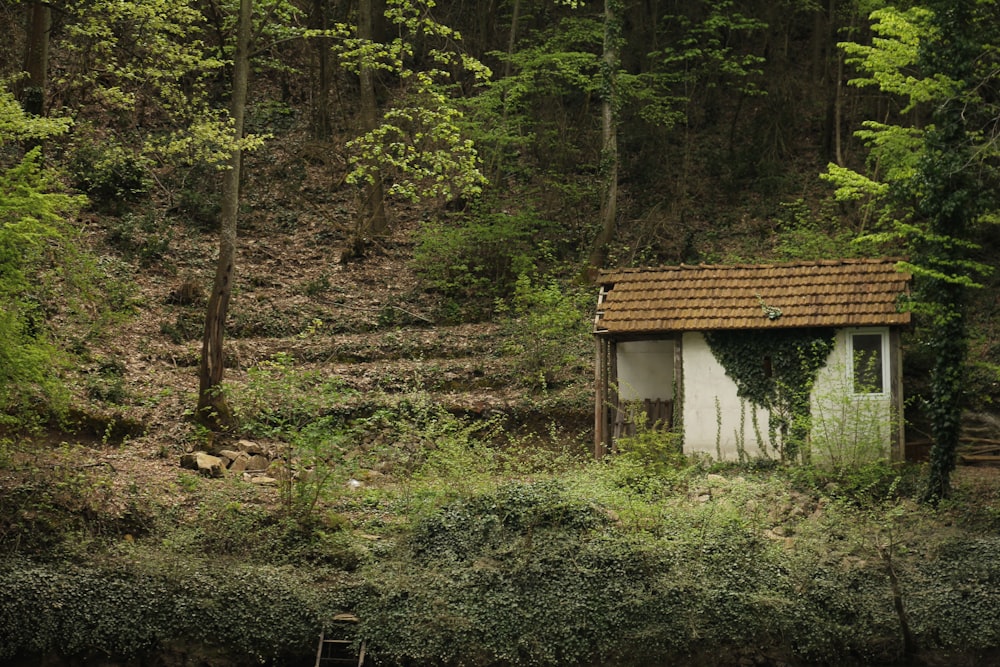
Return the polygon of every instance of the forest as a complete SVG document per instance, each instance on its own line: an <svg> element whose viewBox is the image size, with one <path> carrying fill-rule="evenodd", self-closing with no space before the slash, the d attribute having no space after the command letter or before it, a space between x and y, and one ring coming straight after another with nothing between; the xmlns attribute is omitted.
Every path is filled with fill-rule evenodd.
<svg viewBox="0 0 1000 667"><path fill-rule="evenodd" d="M993 0L602 0L6 0L0 6L0 258L0 663L15 665L313 665L319 637L344 631L335 620L351 613L350 650L382 665L978 665L1000 661L1000 475L1000 327L1000 259L1000 5ZM820 456L805 446L794 456L713 457L686 452L678 434L641 423L600 460L594 457L594 326L600 271L685 264L732 266L886 257L913 277L912 324L902 335L907 460L871 455L871 433L856 433Z"/></svg>

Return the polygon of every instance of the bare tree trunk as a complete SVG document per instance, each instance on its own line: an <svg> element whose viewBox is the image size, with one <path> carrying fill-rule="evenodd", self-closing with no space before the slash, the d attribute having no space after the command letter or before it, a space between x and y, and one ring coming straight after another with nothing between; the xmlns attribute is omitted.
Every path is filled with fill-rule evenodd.
<svg viewBox="0 0 1000 667"><path fill-rule="evenodd" d="M317 82L313 110L313 137L321 142L329 139L332 132L329 106L330 88L330 40L326 37L321 37L315 40L317 60ZM313 28L319 30L326 30L328 26L325 0L313 0L311 22Z"/></svg>
<svg viewBox="0 0 1000 667"><path fill-rule="evenodd" d="M605 11L604 49L602 67L602 86L603 90L602 111L602 146L600 168L603 185L600 214L601 228L595 240L586 268L588 277L593 278L596 273L606 262L609 246L615 235L616 226L619 160L617 138L617 72L619 60L620 19L615 12L614 0L605 0Z"/></svg>
<svg viewBox="0 0 1000 667"><path fill-rule="evenodd" d="M376 173L372 182L366 183L359 196L357 229L351 247L345 254L344 259L361 256L368 238L383 233L389 225L384 204L384 192L380 174ZM375 88L375 71L369 64L362 62L359 69L360 85L360 119L362 132L368 132L376 128L378 121L378 109ZM358 37L363 40L374 40L377 20L376 13L378 3L374 0L359 0L358 25Z"/></svg>
<svg viewBox="0 0 1000 667"><path fill-rule="evenodd" d="M520 0L514 0L512 10L512 15L507 48L508 59L504 62L502 78L509 78L511 74L511 62L510 58L513 54L515 49L518 33L518 28L520 17Z"/></svg>
<svg viewBox="0 0 1000 667"><path fill-rule="evenodd" d="M20 95L22 107L26 112L40 116L44 115L45 107L45 90L47 83L47 75L51 20L51 8L46 2L35 1L28 7L27 25L28 31L24 56L24 69L28 74L27 80L21 88Z"/></svg>
<svg viewBox="0 0 1000 667"><path fill-rule="evenodd" d="M234 426L234 417L221 390L225 358L223 344L226 318L235 274L235 257L242 150L235 148L230 159L230 169L224 174L220 228L220 248L213 290L207 307L200 368L200 384L196 418L198 422L213 430L225 430ZM238 142L242 138L248 85L249 54L252 8L252 0L240 0L239 18L231 106L231 114L234 121L235 138Z"/></svg>
<svg viewBox="0 0 1000 667"><path fill-rule="evenodd" d="M843 117L842 119L843 92L844 60L842 54L838 54L837 59L837 67L835 87L834 114L834 155L837 166L845 166L846 162L843 152L842 131Z"/></svg>

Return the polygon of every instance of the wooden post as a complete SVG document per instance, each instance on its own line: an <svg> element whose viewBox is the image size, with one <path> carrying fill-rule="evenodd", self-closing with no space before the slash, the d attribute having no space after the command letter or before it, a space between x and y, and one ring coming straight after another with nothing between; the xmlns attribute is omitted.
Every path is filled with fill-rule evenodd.
<svg viewBox="0 0 1000 667"><path fill-rule="evenodd" d="M897 328L890 328L889 335L890 397L890 417L891 421L890 450L891 461L905 461L905 421L903 411L902 361L901 342L901 337Z"/></svg>
<svg viewBox="0 0 1000 667"><path fill-rule="evenodd" d="M605 386L605 371L606 365L605 356L607 343L603 337L595 337L595 413L594 436L594 457L599 460L605 455L605 432L606 428L605 409Z"/></svg>
<svg viewBox="0 0 1000 667"><path fill-rule="evenodd" d="M621 409L620 399L618 391L618 375L617 342L609 339L607 355L607 369L605 423L615 420L608 418L616 415ZM614 429L608 427L605 431L605 451L615 452Z"/></svg>
<svg viewBox="0 0 1000 667"><path fill-rule="evenodd" d="M674 338L674 378L672 415L670 428L681 436L681 445L683 450L684 424L684 384L683 361L683 332L677 332Z"/></svg>

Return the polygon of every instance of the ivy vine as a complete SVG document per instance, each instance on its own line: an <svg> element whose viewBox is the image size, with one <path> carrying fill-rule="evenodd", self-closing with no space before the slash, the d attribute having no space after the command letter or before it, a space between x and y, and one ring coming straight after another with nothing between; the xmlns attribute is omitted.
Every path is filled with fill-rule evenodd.
<svg viewBox="0 0 1000 667"><path fill-rule="evenodd" d="M810 413L810 394L818 372L824 365L835 344L835 331L831 328L808 328L804 329L738 330L723 330L706 332L706 339L715 357L736 384L738 395L769 411L769 435L772 442L779 443L783 460L794 460L806 440Z"/></svg>

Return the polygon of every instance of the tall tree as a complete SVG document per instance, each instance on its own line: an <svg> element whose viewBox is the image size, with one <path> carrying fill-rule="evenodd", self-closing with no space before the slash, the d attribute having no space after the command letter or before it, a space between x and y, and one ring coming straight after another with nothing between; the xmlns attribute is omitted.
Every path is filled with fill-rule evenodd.
<svg viewBox="0 0 1000 667"><path fill-rule="evenodd" d="M602 144L599 168L601 179L600 230L594 242L588 261L587 270L592 273L603 266L606 260L609 246L614 237L618 212L617 207L619 168L618 137L618 75L620 67L620 52L622 39L621 0L605 0L603 55L601 65L600 83L602 127Z"/></svg>
<svg viewBox="0 0 1000 667"><path fill-rule="evenodd" d="M332 131L329 105L330 89L330 47L329 38L324 35L328 30L327 8L325 0L313 0L310 12L310 25L317 35L314 41L314 45L316 56L316 85L314 93L312 130L314 138L321 141L329 140Z"/></svg>
<svg viewBox="0 0 1000 667"><path fill-rule="evenodd" d="M461 34L431 17L434 0L387 0L384 16L392 27L393 38L381 42L375 25L377 0L363 0L357 26L339 25L332 31L340 37L333 48L343 68L358 74L361 84L362 135L349 142L351 170L346 181L362 188L357 237L384 232L387 225L384 210L386 197L397 197L412 201L437 198L443 199L479 192L485 180L479 170L477 151L462 126L464 115L456 100L461 75L472 87L486 81L492 73L477 60L458 50ZM376 104L374 81L376 73L388 81L390 103L382 110ZM384 189L383 181L393 183Z"/></svg>
<svg viewBox="0 0 1000 667"><path fill-rule="evenodd" d="M382 234L388 225L388 219L386 214L381 171L376 164L361 185L357 215L358 223L355 235L355 254L360 254L360 247L365 237ZM363 135L375 130L379 123L375 84L376 66L370 59L361 56L358 67L360 90L360 122ZM376 14L383 10L380 0L359 0L357 34L359 40L373 44L378 42L375 28L376 22Z"/></svg>
<svg viewBox="0 0 1000 667"><path fill-rule="evenodd" d="M889 7L872 13L874 38L872 45L841 44L863 75L851 83L875 87L906 99L905 113L929 116L930 122L908 127L869 121L858 134L869 144L869 168L877 180L831 163L826 174L838 187L837 198L867 200L882 220L883 230L867 237L902 247L911 259L905 264L917 277L917 312L922 315L929 345L935 351L930 394L925 405L934 441L925 499L932 502L948 497L960 434L968 338L967 325L968 291L988 268L976 262L973 254L978 225L997 207L1000 107L996 72L1000 66L1000 10L997 3L972 0L934 0L904 11Z"/></svg>
<svg viewBox="0 0 1000 667"><path fill-rule="evenodd" d="M28 33L25 45L24 70L28 75L26 84L22 88L22 105L27 112L40 116L44 113L48 66L51 23L51 8L48 2L37 0L28 4Z"/></svg>
<svg viewBox="0 0 1000 667"><path fill-rule="evenodd" d="M927 4L931 11L930 32L922 44L918 63L924 71L951 81L949 95L936 101L915 176L902 191L916 201L916 214L926 221L926 233L915 234L911 245L921 281L921 294L930 307L929 339L936 352L931 378L932 392L927 405L934 439L924 500L935 502L950 495L950 476L955 467L963 404L965 365L968 347L967 318L967 293L971 283L969 243L973 238L973 227L993 203L988 194L993 187L982 180L977 153L981 128L969 122L983 110L982 85L996 93L997 43L983 44L984 30L994 29L999 16L994 7L993 17L977 15L977 7L986 4L972 0L938 0ZM990 79L980 79L977 62L992 50ZM997 117L990 112L991 122L995 132ZM995 159L998 153L994 146L988 149ZM979 23L992 20L993 27Z"/></svg>
<svg viewBox="0 0 1000 667"><path fill-rule="evenodd" d="M199 422L214 430L231 428L235 421L222 391L225 357L223 345L226 319L235 273L238 207L242 152L238 142L242 139L248 87L250 34L252 27L252 0L240 0L231 102L230 107L236 146L232 152L223 183L219 254L213 288L208 303L203 338L199 376L200 382L196 417Z"/></svg>

